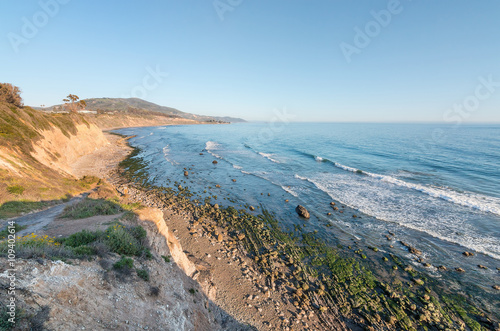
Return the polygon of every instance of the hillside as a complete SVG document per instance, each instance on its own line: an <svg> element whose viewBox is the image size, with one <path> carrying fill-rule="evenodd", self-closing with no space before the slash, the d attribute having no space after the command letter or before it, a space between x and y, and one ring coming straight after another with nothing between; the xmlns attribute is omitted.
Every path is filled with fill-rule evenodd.
<svg viewBox="0 0 500 331"><path fill-rule="evenodd" d="M74 178L70 173L70 166L81 156L87 154L109 143L100 130L95 124L88 121L84 116L76 114L47 114L28 107L18 107L10 103L0 101L0 204L5 201L22 200L34 200L32 201L59 199L71 194L80 192L86 188L86 184Z"/></svg>
<svg viewBox="0 0 500 331"><path fill-rule="evenodd" d="M106 113L114 112L125 113L141 113L145 111L148 112L158 113L171 116L203 122L210 122L219 121L235 123L240 122L245 122L245 120L239 118L211 116L197 115L184 112L174 108L162 106L137 98L91 98L89 99L85 99L86 105L87 103L86 109ZM60 107L60 105L58 105L47 108L52 109Z"/></svg>

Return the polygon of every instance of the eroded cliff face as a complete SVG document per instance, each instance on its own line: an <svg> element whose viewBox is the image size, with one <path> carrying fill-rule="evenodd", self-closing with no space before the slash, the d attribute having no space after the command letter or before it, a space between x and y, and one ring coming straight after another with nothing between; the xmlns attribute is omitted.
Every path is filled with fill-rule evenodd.
<svg viewBox="0 0 500 331"><path fill-rule="evenodd" d="M46 259L17 259L15 267L16 299L17 308L24 310L24 316L18 320L14 329L21 330L29 329L35 326L51 330L104 330L109 329L126 330L253 330L239 323L211 301L198 282L189 277L196 272L195 265L189 261L180 244L165 223L161 209L144 208L136 212L137 221L146 231L153 258L149 260L134 258L134 267L148 270L150 279L146 281L138 277L133 270L130 274L123 274L113 269L112 265L121 257L115 254L98 257L91 261L75 260L65 262ZM0 270L0 286L8 286L12 272ZM1 291L0 299L6 302L7 291ZM170 262L165 262L162 256L170 256L174 259ZM0 258L0 265L7 265L6 258Z"/></svg>
<svg viewBox="0 0 500 331"><path fill-rule="evenodd" d="M109 143L99 128L93 124L76 124L76 134L68 136L63 133L59 128L54 127L50 130L45 130L40 132L43 138L32 145L34 150L31 154L38 162L54 170L67 174L72 175L71 170L71 165L77 161L81 157L91 153Z"/></svg>

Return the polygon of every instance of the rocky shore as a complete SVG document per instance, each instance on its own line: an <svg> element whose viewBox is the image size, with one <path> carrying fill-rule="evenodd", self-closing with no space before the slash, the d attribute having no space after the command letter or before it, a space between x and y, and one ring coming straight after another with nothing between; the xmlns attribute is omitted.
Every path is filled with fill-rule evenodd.
<svg viewBox="0 0 500 331"><path fill-rule="evenodd" d="M210 203L210 198L203 199L177 183L171 187L160 187L151 185L143 170L147 166L138 158L129 157L109 179L126 199L163 210L167 222L196 266L196 270L191 276L199 282L210 299L240 321L252 325L261 330L275 328L285 330L325 330L366 329L370 330L399 329L415 330L427 328L448 330L457 329L498 329L498 323L468 303L465 297L443 290L436 282L417 272L393 255L383 258L384 262L389 261L393 263L393 273L383 280L377 278L371 272L351 258L342 256L333 248L327 246L310 233L299 230L295 233L284 233L271 213L264 210L257 216L246 211ZM305 216L307 211L297 207L297 212Z"/></svg>

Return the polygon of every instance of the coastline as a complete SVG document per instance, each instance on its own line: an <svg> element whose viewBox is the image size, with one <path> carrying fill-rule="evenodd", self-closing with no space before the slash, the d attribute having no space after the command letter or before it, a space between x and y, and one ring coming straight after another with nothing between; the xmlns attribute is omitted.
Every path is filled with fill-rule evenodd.
<svg viewBox="0 0 500 331"><path fill-rule="evenodd" d="M94 167L91 172L81 174L100 176L108 180L127 201L138 202L149 207L159 208L163 211L165 222L181 244L184 251L196 268L196 272L191 277L198 282L205 293L211 300L238 321L252 326L260 330L278 329L282 330L303 329L319 330L328 329L343 330L356 329L355 325L348 326L338 311L322 312L303 309L294 305L294 294L290 287L270 284L266 274L250 256L238 238L239 233L232 233L227 228L221 227L213 217L195 217L196 211L192 209L187 200L178 201L174 203L163 203L160 192L144 190L119 172L119 163L130 156L135 149L127 144L129 137L107 132L106 136L111 137L110 146L86 157L76 167L89 169L85 164L93 164L93 160L99 160L98 167ZM113 155L103 162L99 156L103 154Z"/></svg>
<svg viewBox="0 0 500 331"><path fill-rule="evenodd" d="M376 279L371 273L348 258L334 257L340 264L331 266L331 271L340 272L345 279L332 279L321 278L310 264L303 264L304 252L295 249L306 244L314 248L309 257L315 259L320 255L335 254L335 250L326 248L312 233L298 233L304 238L295 237L281 231L272 215L257 218L247 213L191 200L192 194L185 189L156 187L149 185L146 178L142 178L134 172L141 168L140 161L129 158L120 165L125 171L116 171L111 180L121 193L146 205L163 209L165 217L184 248L198 264L202 282L214 284L220 294L214 301L237 319L255 326L259 329L275 328L336 329L414 329L414 321L421 321L416 325L436 325L448 328L458 325L479 326L475 321L455 310L467 310L476 315L478 311L460 297L447 296L444 306L441 296L436 293L437 283L405 265L394 255L391 261L407 274L405 285L419 289L410 290L403 289L401 285L385 283ZM256 226L271 232L265 239L250 229ZM272 242L279 237L283 240L292 239L285 248ZM286 261L287 254L286 249L290 249L296 253L295 261ZM352 285L357 276L363 278L359 287ZM360 268L357 275L349 275L351 268ZM332 260L324 259L316 261L329 264ZM229 217L238 221L234 222L224 221ZM486 323L496 324L486 319ZM135 171L130 171L132 164Z"/></svg>

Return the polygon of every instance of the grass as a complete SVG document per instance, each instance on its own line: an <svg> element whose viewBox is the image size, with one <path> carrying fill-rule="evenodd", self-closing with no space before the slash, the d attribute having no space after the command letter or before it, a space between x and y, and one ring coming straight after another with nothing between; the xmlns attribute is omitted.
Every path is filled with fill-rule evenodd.
<svg viewBox="0 0 500 331"><path fill-rule="evenodd" d="M9 234L13 234L17 233L22 230L28 227L19 225L16 223L14 223L14 231L8 227L1 231L0 232L0 240L3 239L5 239Z"/></svg>
<svg viewBox="0 0 500 331"><path fill-rule="evenodd" d="M18 195L22 195L24 193L25 189L23 186L19 185L15 185L7 187L7 191L12 194Z"/></svg>
<svg viewBox="0 0 500 331"><path fill-rule="evenodd" d="M103 256L110 252L126 256L133 256L142 257L146 259L151 259L152 255L147 245L146 232L141 226L130 226L126 227L120 224L116 224L108 227L106 231L92 231L84 230L64 238L55 238L30 234L16 239L16 257L27 258L69 259L76 258L80 259L93 257L97 255ZM2 240L0 243L0 256L7 256L9 248L7 240Z"/></svg>
<svg viewBox="0 0 500 331"><path fill-rule="evenodd" d="M122 207L116 203L108 200L96 199L89 199L87 198L72 206L68 206L60 217L65 218L79 219L86 218L98 215L115 215L123 211Z"/></svg>
<svg viewBox="0 0 500 331"><path fill-rule="evenodd" d="M51 204L46 202L32 201L26 201L20 200L22 201L14 201L6 202L0 205L0 219L5 219L15 217L22 213L26 213L43 208Z"/></svg>

